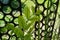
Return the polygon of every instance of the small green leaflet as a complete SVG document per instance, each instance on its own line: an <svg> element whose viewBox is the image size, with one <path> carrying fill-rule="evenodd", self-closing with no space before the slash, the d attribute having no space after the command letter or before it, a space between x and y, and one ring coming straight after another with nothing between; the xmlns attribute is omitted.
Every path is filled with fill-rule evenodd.
<svg viewBox="0 0 60 40"><path fill-rule="evenodd" d="M30 10L26 5L23 10L23 12L27 19L29 19L31 15L30 12Z"/></svg>
<svg viewBox="0 0 60 40"><path fill-rule="evenodd" d="M11 24L9 24L5 27L9 30L12 30L14 34L15 33L17 36L18 37L22 38L24 35L23 36L23 31L21 29L17 28L16 28Z"/></svg>
<svg viewBox="0 0 60 40"><path fill-rule="evenodd" d="M26 29L27 25L26 21L23 16L19 16L18 19L19 26L22 30L22 27L25 31L27 29L27 27Z"/></svg>
<svg viewBox="0 0 60 40"><path fill-rule="evenodd" d="M7 32L7 28L3 27L5 28L1 28L0 31L2 33L3 33Z"/></svg>
<svg viewBox="0 0 60 40"><path fill-rule="evenodd" d="M28 8L32 8L30 7L34 6L36 5L30 0L27 0L25 3Z"/></svg>
<svg viewBox="0 0 60 40"><path fill-rule="evenodd" d="M17 35L17 37L23 38L21 37L25 36L23 35L23 31L21 29L17 28L15 28L13 32Z"/></svg>
<svg viewBox="0 0 60 40"><path fill-rule="evenodd" d="M9 23L6 25L6 28L9 30L14 30L14 25L13 25Z"/></svg>
<svg viewBox="0 0 60 40"><path fill-rule="evenodd" d="M33 15L35 12L35 7L32 6L31 8Z"/></svg>
<svg viewBox="0 0 60 40"><path fill-rule="evenodd" d="M24 36L24 40L31 40L31 34L28 34Z"/></svg>
<svg viewBox="0 0 60 40"><path fill-rule="evenodd" d="M38 9L36 12L36 15L39 16L42 11Z"/></svg>

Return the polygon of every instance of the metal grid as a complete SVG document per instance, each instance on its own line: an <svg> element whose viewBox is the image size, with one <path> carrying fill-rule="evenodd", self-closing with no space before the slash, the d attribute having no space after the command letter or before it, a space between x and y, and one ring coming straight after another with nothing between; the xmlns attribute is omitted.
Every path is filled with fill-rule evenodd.
<svg viewBox="0 0 60 40"><path fill-rule="evenodd" d="M36 0L34 1L36 2L35 13L39 8L39 6L42 6L40 9L42 9L42 7L43 7L43 11L39 14L43 17L42 18L40 21L40 30L39 28L40 32L40 36L39 34L40 37L40 40L52 40L52 36L54 28L55 21L57 13L58 6L59 0L56 0L56 2L53 2L53 0L45 0L41 3L40 3ZM33 40L38 40L38 25L37 27L38 22L36 22L35 27L35 39ZM47 2L49 3L45 5L46 2ZM52 7L53 7L53 8L52 9Z"/></svg>
<svg viewBox="0 0 60 40"><path fill-rule="evenodd" d="M19 0L0 0L0 17L1 15L0 20L0 40L4 40L3 38L3 37L7 37L7 39L5 39L5 40L9 40L13 38L15 38L15 40L18 40L17 36L11 31L13 30L6 30L5 27L7 23L11 23L16 27L18 27L18 17L21 13L22 12L21 9L21 1ZM1 31L4 30L6 31ZM7 10L8 10L8 11L7 12Z"/></svg>

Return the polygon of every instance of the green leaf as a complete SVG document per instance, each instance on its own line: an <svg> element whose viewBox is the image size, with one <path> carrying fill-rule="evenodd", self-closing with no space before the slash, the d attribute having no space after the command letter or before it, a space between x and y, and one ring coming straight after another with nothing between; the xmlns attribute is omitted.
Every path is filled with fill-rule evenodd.
<svg viewBox="0 0 60 40"><path fill-rule="evenodd" d="M37 16L39 16L42 11L38 9L36 13Z"/></svg>
<svg viewBox="0 0 60 40"><path fill-rule="evenodd" d="M27 23L27 26L31 27L35 22L36 21L31 21Z"/></svg>
<svg viewBox="0 0 60 40"><path fill-rule="evenodd" d="M14 30L14 25L13 25L9 23L6 25L6 28L9 30Z"/></svg>
<svg viewBox="0 0 60 40"><path fill-rule="evenodd" d="M19 27L24 29L24 30L28 29L26 28L27 26L26 21L23 16L19 16L18 19Z"/></svg>
<svg viewBox="0 0 60 40"><path fill-rule="evenodd" d="M32 5L31 9L33 14L35 13L35 9Z"/></svg>
<svg viewBox="0 0 60 40"><path fill-rule="evenodd" d="M34 16L30 17L29 21L27 23L27 28L32 27L37 19L36 16L32 15Z"/></svg>
<svg viewBox="0 0 60 40"><path fill-rule="evenodd" d="M9 30L12 30L13 32L14 33L18 36L16 37L21 37L22 38L23 37L23 33L21 29L13 27L15 26L11 24L7 24L6 28Z"/></svg>
<svg viewBox="0 0 60 40"><path fill-rule="evenodd" d="M27 23L27 27L26 28L28 29L33 26L31 25L34 25L34 21L28 21Z"/></svg>
<svg viewBox="0 0 60 40"><path fill-rule="evenodd" d="M27 23L28 29L30 27L34 27L35 22L39 19L38 18L36 15L33 15L33 17L32 15Z"/></svg>
<svg viewBox="0 0 60 40"><path fill-rule="evenodd" d="M38 17L35 15L32 16L28 19L31 21L37 21Z"/></svg>
<svg viewBox="0 0 60 40"><path fill-rule="evenodd" d="M23 31L21 29L17 28L15 28L13 32L17 35L17 37L23 38L21 37L25 36L23 35Z"/></svg>
<svg viewBox="0 0 60 40"><path fill-rule="evenodd" d="M27 0L25 3L28 8L32 8L30 7L35 6L34 2L30 1L32 0Z"/></svg>
<svg viewBox="0 0 60 40"><path fill-rule="evenodd" d="M30 10L26 5L23 10L23 12L27 19L31 18L30 17Z"/></svg>
<svg viewBox="0 0 60 40"><path fill-rule="evenodd" d="M4 33L7 32L7 28L5 27L3 28L2 29L1 27L0 32Z"/></svg>
<svg viewBox="0 0 60 40"><path fill-rule="evenodd" d="M31 27L29 31L26 33L28 34L32 32L34 28L34 27L35 26Z"/></svg>
<svg viewBox="0 0 60 40"><path fill-rule="evenodd" d="M31 40L31 34L26 34L28 35L25 35L24 39L27 40Z"/></svg>

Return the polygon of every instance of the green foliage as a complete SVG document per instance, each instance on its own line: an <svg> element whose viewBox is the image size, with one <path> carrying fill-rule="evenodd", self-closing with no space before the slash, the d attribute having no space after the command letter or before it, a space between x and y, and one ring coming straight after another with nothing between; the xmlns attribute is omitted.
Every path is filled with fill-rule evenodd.
<svg viewBox="0 0 60 40"><path fill-rule="evenodd" d="M30 9L27 6L24 7L24 9L23 9L24 11L23 11L23 14L18 17L18 24L19 24L19 27L18 28L15 28L13 24L9 23L6 25L7 30L12 30L14 34L15 33L17 37L21 38L21 40L31 40L32 34L31 33L34 28L34 25L36 21L40 20L40 16L38 16L41 11L40 10L37 11L36 14L34 14L34 10L32 10L32 13L33 15L31 15L31 12ZM33 7L33 9L35 8ZM28 32L26 32L28 30ZM25 32L26 32L26 35ZM22 30L22 29L24 29ZM37 14L37 15L36 15Z"/></svg>
<svg viewBox="0 0 60 40"><path fill-rule="evenodd" d="M39 9L36 13L35 15L34 12L34 8L33 6L32 15L31 14L30 10L26 5L23 10L23 14L20 16L18 18L19 27L23 29L23 32L28 29L30 28L30 29L26 35L24 37L25 40L31 40L31 36L30 38L31 34L31 32L34 28L34 26L35 22L40 20L40 15L41 11Z"/></svg>
<svg viewBox="0 0 60 40"><path fill-rule="evenodd" d="M27 40L31 40L31 34L28 34L24 36L24 39Z"/></svg>
<svg viewBox="0 0 60 40"><path fill-rule="evenodd" d="M18 23L17 24L19 24L19 26L16 28L15 25L9 23L6 25L6 27L0 29L0 33L6 33L8 30L12 30L13 33L19 38L17 40L31 40L31 37L32 37L32 32L34 28L35 22L38 21L38 40L40 40L40 19L41 19L42 15L41 15L41 10L38 8L38 10L35 12L35 7L34 6L36 5L33 3L33 1L35 2L35 0L32 0L32 1L31 0L21 0L22 4L23 4L22 9L24 9L22 10L23 12L22 12L22 15L21 15L18 17ZM46 3L43 5L48 7L46 7L47 8L47 13L46 13L47 14L47 17L45 21L45 28L47 29L48 28L48 25L47 24L48 24L49 16L48 15L49 13L48 13L48 9L50 7L50 3L52 4L51 2L55 3L57 0L51 0L50 2L49 0L46 0ZM20 4L17 0L12 0L11 4L10 4L13 9L16 9L19 8ZM10 14L11 11L13 10L9 6L4 6L2 10L5 14ZM49 36L49 33L47 33L47 31L45 30L44 34L46 35L44 36L44 40L48 40L48 38L47 37ZM53 40L55 40L56 39L57 40L59 35L58 34L56 34L56 32L53 33L54 35L53 35ZM14 19L12 17L7 16L5 18L6 21L8 22L9 21ZM0 20L0 26L2 27L2 26L5 26L5 22ZM37 0L37 3L42 4L44 2L44 0ZM7 2L8 0L5 1L5 0L3 0L3 1L1 0L3 4L7 4L8 2ZM12 37L9 40L16 40L16 38L15 37ZM0 13L1 15L0 15L1 16L0 19L2 19L4 15L2 13ZM56 9L54 8L55 7L55 5L53 5L53 8L51 10ZM2 40L7 40L7 39L2 39ZM3 25L1 25L2 23ZM46 11L44 10L44 11ZM6 2L6 3L5 2ZM43 7L43 6L42 7ZM44 9L44 8L43 8ZM18 13L17 14L18 14ZM11 18L12 18L12 19ZM15 21L15 20L14 20ZM55 34L54 33L55 33Z"/></svg>
<svg viewBox="0 0 60 40"><path fill-rule="evenodd" d="M20 28L24 28L24 31L26 29L27 25L25 19L24 20L23 16L19 16L18 20L19 26Z"/></svg>
<svg viewBox="0 0 60 40"><path fill-rule="evenodd" d="M23 34L22 30L18 28L16 28L15 27L14 32L17 36L18 37L23 38L24 35Z"/></svg>
<svg viewBox="0 0 60 40"><path fill-rule="evenodd" d="M30 14L30 9L26 6L25 5L23 12L27 19L29 19L31 15Z"/></svg>
<svg viewBox="0 0 60 40"><path fill-rule="evenodd" d="M28 8L32 8L30 7L35 6L34 2L30 1L32 0L29 0L25 1L25 3Z"/></svg>
<svg viewBox="0 0 60 40"><path fill-rule="evenodd" d="M23 33L21 29L17 28L16 28L11 24L7 24L6 26L7 30L11 30L15 33L17 37L21 37L22 38L23 37Z"/></svg>
<svg viewBox="0 0 60 40"><path fill-rule="evenodd" d="M9 23L6 25L6 28L9 30L14 30L14 25L13 25Z"/></svg>

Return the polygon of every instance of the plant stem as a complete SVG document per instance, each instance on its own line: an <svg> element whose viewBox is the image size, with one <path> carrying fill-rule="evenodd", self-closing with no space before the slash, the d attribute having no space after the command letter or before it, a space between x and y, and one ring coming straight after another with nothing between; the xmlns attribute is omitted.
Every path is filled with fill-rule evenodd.
<svg viewBox="0 0 60 40"><path fill-rule="evenodd" d="M38 40L40 40L40 22L38 20Z"/></svg>
<svg viewBox="0 0 60 40"><path fill-rule="evenodd" d="M23 34L24 35L24 30L23 28ZM23 40L24 40L24 37L23 35L23 38Z"/></svg>
<svg viewBox="0 0 60 40"><path fill-rule="evenodd" d="M24 29L22 29L23 33L23 37L22 40L24 40Z"/></svg>

